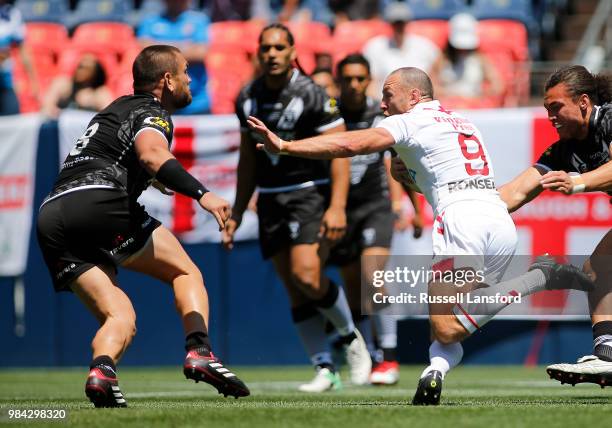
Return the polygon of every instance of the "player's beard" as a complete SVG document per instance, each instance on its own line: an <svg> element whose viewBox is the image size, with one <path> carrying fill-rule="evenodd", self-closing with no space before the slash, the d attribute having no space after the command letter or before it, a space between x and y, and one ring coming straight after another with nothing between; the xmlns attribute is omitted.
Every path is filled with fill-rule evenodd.
<svg viewBox="0 0 612 428"><path fill-rule="evenodd" d="M175 96L174 105L176 109L180 109L185 107L189 105L192 101L192 96L189 90L189 89L186 90L181 92L181 94L176 97Z"/></svg>

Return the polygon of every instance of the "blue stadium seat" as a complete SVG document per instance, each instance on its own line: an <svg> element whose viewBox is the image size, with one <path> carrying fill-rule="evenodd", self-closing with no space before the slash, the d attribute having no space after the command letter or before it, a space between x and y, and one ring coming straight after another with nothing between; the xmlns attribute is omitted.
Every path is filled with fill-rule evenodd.
<svg viewBox="0 0 612 428"><path fill-rule="evenodd" d="M69 27L74 27L82 23L100 21L113 22L125 22L133 10L133 5L131 1L119 0L80 0L74 12L67 23Z"/></svg>
<svg viewBox="0 0 612 428"><path fill-rule="evenodd" d="M142 19L151 15L161 15L165 10L165 4L163 0L143 0L138 9L134 9L129 15L126 19L126 22L136 29L138 27Z"/></svg>
<svg viewBox="0 0 612 428"><path fill-rule="evenodd" d="M64 21L64 18L69 14L69 0L18 0L15 2L15 6L21 13L25 22L54 22L59 23Z"/></svg>
<svg viewBox="0 0 612 428"><path fill-rule="evenodd" d="M522 22L529 27L533 26L535 20L531 0L474 0L471 11L477 19L508 19L517 20Z"/></svg>
<svg viewBox="0 0 612 428"><path fill-rule="evenodd" d="M447 20L455 14L465 9L466 8L466 4L464 0L405 0L412 12L415 20L429 19L438 19Z"/></svg>

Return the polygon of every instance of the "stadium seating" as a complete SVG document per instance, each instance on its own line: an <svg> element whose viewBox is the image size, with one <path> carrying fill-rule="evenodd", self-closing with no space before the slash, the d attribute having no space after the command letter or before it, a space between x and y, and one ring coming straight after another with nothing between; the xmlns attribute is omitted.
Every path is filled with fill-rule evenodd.
<svg viewBox="0 0 612 428"><path fill-rule="evenodd" d="M461 0L406 0L406 3L409 5L415 20L428 19L428 20L433 19L447 20L455 14L466 8L465 1Z"/></svg>
<svg viewBox="0 0 612 428"><path fill-rule="evenodd" d="M294 37L297 49L301 51L308 51L314 53L324 53L329 52L331 43L331 31L327 25L319 22L290 22L288 26Z"/></svg>
<svg viewBox="0 0 612 428"><path fill-rule="evenodd" d="M61 53L69 42L68 34L66 29L62 24L47 22L27 22L26 26L25 45L31 53L32 64L39 86L38 94L39 98L44 94L59 71L59 62ZM30 82L18 51L14 49L11 53L13 61L13 79L22 112L38 111L39 101L31 92Z"/></svg>
<svg viewBox="0 0 612 428"><path fill-rule="evenodd" d="M414 34L426 37L431 40L442 49L446 46L449 32L448 21L444 20L435 20L427 20L411 21L406 27L406 32L409 34Z"/></svg>
<svg viewBox="0 0 612 428"><path fill-rule="evenodd" d="M65 17L69 14L69 4L68 0L18 0L15 2L15 6L21 13L25 22L35 22L39 21L59 23L64 21Z"/></svg>
<svg viewBox="0 0 612 428"><path fill-rule="evenodd" d="M340 23L336 28L332 39L334 52L334 58L337 60L351 53L357 52L361 52L367 41L374 37L382 35L391 36L391 28L387 23L381 20L357 20L355 21L348 21Z"/></svg>
<svg viewBox="0 0 612 428"><path fill-rule="evenodd" d="M47 50L59 51L61 47L66 45L69 41L67 29L61 24L49 22L31 22L26 24L26 31L25 42L29 47L29 48L37 51L40 50L42 54Z"/></svg>
<svg viewBox="0 0 612 428"><path fill-rule="evenodd" d="M211 110L213 114L228 114L234 112L234 102L242 86L253 77L253 66L246 53L247 52L230 52L220 49L210 49L205 59L208 76L208 92L211 99Z"/></svg>
<svg viewBox="0 0 612 428"><path fill-rule="evenodd" d="M501 75L503 80L507 84L504 105L509 106L516 106L526 102L529 95L529 55L527 29L521 22L509 20L483 20L478 23L481 42L480 51L489 58Z"/></svg>
<svg viewBox="0 0 612 428"><path fill-rule="evenodd" d="M531 0L474 0L471 11L477 19L507 19L522 21L526 26L530 26L534 24L534 20Z"/></svg>
<svg viewBox="0 0 612 428"><path fill-rule="evenodd" d="M58 65L61 54L69 42L68 34L66 29L63 25L54 23L34 22L26 23L26 32L25 43L29 50L32 56L33 66L39 81L41 91L44 92L58 71Z"/></svg>
<svg viewBox="0 0 612 428"><path fill-rule="evenodd" d="M257 38L262 26L260 23L248 21L226 21L213 23L209 26L210 46L235 52L240 51L244 51L253 54L257 48Z"/></svg>
<svg viewBox="0 0 612 428"><path fill-rule="evenodd" d="M83 24L77 27L72 38L73 46L85 47L106 52L113 52L121 54L127 50L131 45L136 44L136 41L132 27L126 24L118 22L92 22Z"/></svg>
<svg viewBox="0 0 612 428"><path fill-rule="evenodd" d="M128 18L133 10L133 6L131 1L119 0L80 0L74 12L67 21L67 26L73 28L83 23L99 21L118 22L125 22Z"/></svg>

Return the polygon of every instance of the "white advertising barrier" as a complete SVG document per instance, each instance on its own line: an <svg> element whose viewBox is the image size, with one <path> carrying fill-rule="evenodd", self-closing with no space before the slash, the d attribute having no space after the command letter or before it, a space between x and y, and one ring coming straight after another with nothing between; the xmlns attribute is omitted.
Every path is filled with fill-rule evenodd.
<svg viewBox="0 0 612 428"><path fill-rule="evenodd" d="M35 181L35 168L39 129L41 122L41 117L38 113L0 118L0 268L0 276L18 276L24 273L26 268L29 238L32 225L33 204L33 196Z"/></svg>
<svg viewBox="0 0 612 428"><path fill-rule="evenodd" d="M545 252L560 254L589 254L597 242L610 228L612 221L612 208L605 194L591 194L575 195L569 198L558 194L548 193L541 196L514 214L519 233L518 254L539 254ZM180 116L173 118L175 125L173 151L179 160L208 187L233 203L239 140L238 121L233 115L221 116ZM549 123L542 108L525 108L521 109L479 110L464 112L481 131L489 153L498 185L505 183L534 163L547 146L555 141L555 131ZM143 195L141 200L151 214L159 219L187 242L218 242L220 237L213 218L205 213L192 201L179 195L169 198L150 188ZM60 118L61 162L83 131L93 114L76 111L65 111ZM431 250L430 239L426 232L419 242L412 240L410 232L399 234L394 239L393 250L394 254L423 254ZM257 237L257 226L255 213L248 212L238 233L237 239L248 239ZM431 210L426 206L428 224L431 224Z"/></svg>

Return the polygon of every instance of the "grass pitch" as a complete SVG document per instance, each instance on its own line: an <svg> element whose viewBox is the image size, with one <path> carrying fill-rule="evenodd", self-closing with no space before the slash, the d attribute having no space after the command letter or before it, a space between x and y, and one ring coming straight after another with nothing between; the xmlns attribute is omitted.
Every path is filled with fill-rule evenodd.
<svg viewBox="0 0 612 428"><path fill-rule="evenodd" d="M0 370L0 424L101 427L271 427L318 427L341 428L366 427L450 426L454 427L473 426L510 427L526 426L546 428L564 426L599 426L612 419L612 388L601 389L597 385L583 384L573 387L549 380L543 368L527 369L523 367L468 367L456 368L445 380L442 402L440 407L414 407L409 405L422 367L403 367L399 385L391 387L353 387L348 385L341 391L322 394L306 394L295 391L298 384L313 377L312 369L304 367L233 368L251 389L252 395L244 399L223 398L210 386L185 380L179 368L120 368L121 386L129 405L128 409L94 409L84 395L85 369L22 369ZM66 409L68 414L67 421L8 420L8 409Z"/></svg>

